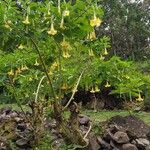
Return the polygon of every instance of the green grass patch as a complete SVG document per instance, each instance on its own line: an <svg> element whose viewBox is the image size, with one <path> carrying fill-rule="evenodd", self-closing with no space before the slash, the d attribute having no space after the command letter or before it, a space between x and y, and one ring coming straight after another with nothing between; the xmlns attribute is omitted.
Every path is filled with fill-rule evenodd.
<svg viewBox="0 0 150 150"><path fill-rule="evenodd" d="M146 123L150 125L150 112L138 112L138 113L130 111L125 111L121 110L115 111L117 110L113 111L105 111L107 110L99 111L95 112L91 110L85 110L81 111L81 113L89 117L90 117L90 119L94 122L102 122L107 120L114 116L118 115L122 116L133 115L141 119ZM2 108L11 107L15 110L20 111L21 111L21 110L17 104L0 104L0 109ZM26 111L30 111L30 108L28 106L24 105L22 105L22 106L25 112ZM65 113L65 117L68 118L70 114L68 111L66 112Z"/></svg>
<svg viewBox="0 0 150 150"><path fill-rule="evenodd" d="M85 110L83 111L82 112L82 113L90 117L93 122L100 122L105 121L109 119L114 116L118 115L122 116L133 115L141 119L146 123L150 125L150 112L138 112L138 113L120 110L121 111L102 111L94 112L90 110Z"/></svg>

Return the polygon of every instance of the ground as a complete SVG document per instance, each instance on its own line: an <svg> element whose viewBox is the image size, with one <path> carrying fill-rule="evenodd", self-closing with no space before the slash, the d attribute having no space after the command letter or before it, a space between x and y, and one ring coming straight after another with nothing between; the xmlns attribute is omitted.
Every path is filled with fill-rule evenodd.
<svg viewBox="0 0 150 150"><path fill-rule="evenodd" d="M96 122L107 121L105 120L109 119L114 116L119 115L124 116L131 115L131 114L136 116L137 117L138 117L143 120L143 121L149 125L150 125L150 112L134 112L130 111L118 110L108 111L104 110L96 112L95 112L92 110L82 110L81 113L89 117L92 121ZM20 110L20 108L15 104L1 104L0 107L0 109L6 107L11 107L16 110ZM29 108L27 106L23 105L24 110L28 110ZM68 113L65 114L68 115Z"/></svg>

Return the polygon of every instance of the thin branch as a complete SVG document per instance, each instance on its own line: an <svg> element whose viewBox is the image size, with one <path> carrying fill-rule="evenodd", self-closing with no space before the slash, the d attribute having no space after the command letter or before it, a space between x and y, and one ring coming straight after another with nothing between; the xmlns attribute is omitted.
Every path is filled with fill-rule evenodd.
<svg viewBox="0 0 150 150"><path fill-rule="evenodd" d="M81 73L74 88L73 91L73 92L69 100L66 105L66 107L65 105L63 110L65 110L70 104L73 99L79 84L83 74L85 70L85 68Z"/></svg>
<svg viewBox="0 0 150 150"><path fill-rule="evenodd" d="M57 99L56 96L53 86L51 79L49 75L45 64L41 54L39 48L37 44L32 37L28 34L31 40L34 45L37 52L39 56L39 58L43 67L45 73L49 83L53 96L55 100Z"/></svg>
<svg viewBox="0 0 150 150"><path fill-rule="evenodd" d="M90 124L89 128L85 135L84 134L83 140L84 138L85 142L88 135L92 128L92 125Z"/></svg>
<svg viewBox="0 0 150 150"><path fill-rule="evenodd" d="M41 86L42 82L46 76L43 76L40 81L38 85L35 98L35 102L37 102L39 90Z"/></svg>

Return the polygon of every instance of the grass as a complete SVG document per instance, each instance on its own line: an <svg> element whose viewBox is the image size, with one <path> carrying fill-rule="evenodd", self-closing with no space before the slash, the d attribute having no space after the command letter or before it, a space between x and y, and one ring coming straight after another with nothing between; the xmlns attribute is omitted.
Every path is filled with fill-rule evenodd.
<svg viewBox="0 0 150 150"><path fill-rule="evenodd" d="M138 112L138 113L126 111L121 110L117 111L101 111L95 112L88 110L84 110L82 113L90 117L92 121L97 122L101 121L99 122L105 121L109 119L114 116L118 115L122 116L133 115L141 119L146 123L150 125L150 112Z"/></svg>
<svg viewBox="0 0 150 150"><path fill-rule="evenodd" d="M5 108L10 107L14 109L14 110L21 111L20 107L16 104L0 104L0 109L3 108ZM22 105L23 110L26 111L30 111L29 107L25 105Z"/></svg>
<svg viewBox="0 0 150 150"><path fill-rule="evenodd" d="M118 115L122 116L126 116L131 114L136 116L141 119L146 123L150 125L150 112L139 112L137 113L130 111L131 112L127 111L120 110L116 111L117 110L113 111L108 111L104 110L102 111L94 112L91 110L85 110L81 111L82 113L83 114L90 117L90 119L94 122L100 122L105 121L109 119L114 116ZM0 109L3 108L7 107L11 107L15 110L21 111L19 107L15 104L0 104ZM28 106L24 105L22 106L24 110L25 111L30 110ZM66 112L66 116L69 116L69 114L70 113Z"/></svg>

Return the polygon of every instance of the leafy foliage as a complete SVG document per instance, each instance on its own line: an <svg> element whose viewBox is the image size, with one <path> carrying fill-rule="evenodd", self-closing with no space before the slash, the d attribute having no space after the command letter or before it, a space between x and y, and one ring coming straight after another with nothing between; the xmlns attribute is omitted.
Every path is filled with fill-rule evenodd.
<svg viewBox="0 0 150 150"><path fill-rule="evenodd" d="M108 58L108 51L110 47L110 39L106 36L100 36L96 37L93 25L96 26L101 24L101 20L103 17L103 12L101 7L96 5L91 1L78 1L73 5L69 2L62 2L60 6L55 2L46 1L42 3L38 3L29 1L23 1L18 5L11 0L7 2L1 1L0 12L2 14L0 20L0 41L1 45L0 54L1 52L0 61L0 77L1 75L0 85L5 87L5 91L14 97L15 96L18 100L32 99L36 93L36 89L40 80L44 74L44 70L37 53L35 49L35 45L39 48L41 56L44 59L47 70L52 80L54 89L59 96L63 97L64 93L72 92L74 88L77 79L84 69L84 74L79 86L80 87L92 92L99 91L100 85L108 87L108 85L114 87L112 93L125 94L129 93L134 96L137 96L138 92L143 89L142 87L146 85L145 81L132 62L123 61L117 57ZM46 80L43 81L40 92L44 95L52 96Z"/></svg>

